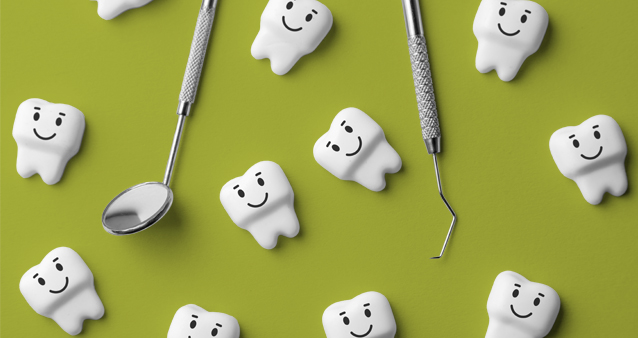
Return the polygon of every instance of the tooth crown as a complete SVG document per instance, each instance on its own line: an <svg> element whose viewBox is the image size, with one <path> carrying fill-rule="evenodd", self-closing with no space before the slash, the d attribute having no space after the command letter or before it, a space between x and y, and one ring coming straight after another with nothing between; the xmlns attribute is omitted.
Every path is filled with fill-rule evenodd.
<svg viewBox="0 0 638 338"><path fill-rule="evenodd" d="M68 333L72 335L80 333L84 319L100 319L104 312L104 308L95 290L93 274L79 255L72 249L65 247L60 247L53 250L45 256L41 263L31 268L22 276L19 286L21 292L28 304L33 308L36 313L54 320Z"/></svg>
<svg viewBox="0 0 638 338"><path fill-rule="evenodd" d="M499 274L494 283L487 302L487 309L489 317L489 325L486 338L541 338L546 336L551 330L558 314L560 309L560 299L557 293L549 286L529 281L520 274L510 271L506 271Z"/></svg>
<svg viewBox="0 0 638 338"><path fill-rule="evenodd" d="M332 27L333 19L331 12L326 6L315 0L270 0L267 5L261 17L260 30L251 48L251 53L255 59L270 58L272 71L280 76L287 73L301 57L314 51L325 37Z"/></svg>
<svg viewBox="0 0 638 338"><path fill-rule="evenodd" d="M340 179L355 181L374 191L379 191L385 189L385 173L397 173L402 165L401 158L388 142L382 129L375 121L362 111L356 108L346 108L337 114L331 124L329 131L320 137L314 146L313 153L316 160L321 166Z"/></svg>
<svg viewBox="0 0 638 338"><path fill-rule="evenodd" d="M110 20L118 16L124 12L128 10L140 7L146 5L153 0L91 0L98 2L98 15L105 20Z"/></svg>
<svg viewBox="0 0 638 338"><path fill-rule="evenodd" d="M535 2L520 0L483 0L480 5L473 24L473 31L479 43L476 60L476 66L480 73L485 73L495 69L502 81L510 81L515 77L525 59L539 49L547 29L549 18L544 8Z"/></svg>
<svg viewBox="0 0 638 338"><path fill-rule="evenodd" d="M299 230L299 223L294 208L294 192L284 172L278 164L270 161L262 161L251 167L243 176L232 179L223 186L220 193L220 200L224 208L234 223L241 228L249 231L263 248L270 249L276 246L278 235L290 237L296 236Z"/></svg>
<svg viewBox="0 0 638 338"><path fill-rule="evenodd" d="M396 333L396 324L390 304L386 297L380 293L371 291L359 295L352 299L338 302L331 305L324 311L322 321L327 338L351 338L355 337L378 338L393 338Z"/></svg>
<svg viewBox="0 0 638 338"><path fill-rule="evenodd" d="M182 307L177 311L171 323L168 333L167 338L212 338L239 338L240 334L240 328L237 320L233 317L224 313L214 312L209 312L193 303Z"/></svg>
<svg viewBox="0 0 638 338"><path fill-rule="evenodd" d="M627 145L621 129L617 122L611 117L604 115L597 115L585 121L579 125L562 128L553 133L549 142L550 151L558 168L563 175L575 181L578 185L587 201L593 204L599 204L605 192L609 192L617 196L623 195L627 188L627 179L624 164L627 153Z"/></svg>

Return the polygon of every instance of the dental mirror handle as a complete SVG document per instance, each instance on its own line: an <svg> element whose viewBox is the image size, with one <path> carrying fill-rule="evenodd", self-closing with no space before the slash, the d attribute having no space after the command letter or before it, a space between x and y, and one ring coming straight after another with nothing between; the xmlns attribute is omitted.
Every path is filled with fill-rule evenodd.
<svg viewBox="0 0 638 338"><path fill-rule="evenodd" d="M423 27L418 0L402 0L408 40L409 50L420 119L422 134L428 153L432 154L441 153L440 139L441 135L430 67L425 38L423 34Z"/></svg>
<svg viewBox="0 0 638 338"><path fill-rule="evenodd" d="M217 4L217 0L203 0L198 17L194 35L192 42L188 61L185 73L179 98L179 104L177 114L188 116L192 105L194 103L206 54L208 44Z"/></svg>

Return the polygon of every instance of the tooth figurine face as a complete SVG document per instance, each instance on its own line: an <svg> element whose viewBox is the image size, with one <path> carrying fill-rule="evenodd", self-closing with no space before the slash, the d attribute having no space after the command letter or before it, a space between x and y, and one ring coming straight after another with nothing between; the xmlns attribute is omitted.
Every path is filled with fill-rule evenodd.
<svg viewBox="0 0 638 338"><path fill-rule="evenodd" d="M396 324L391 307L386 297L380 293L376 292L366 292L352 299L335 303L329 306L323 313L322 321L327 338L394 338L396 331Z"/></svg>
<svg viewBox="0 0 638 338"><path fill-rule="evenodd" d="M604 194L608 192L615 196L621 196L627 190L628 184L624 163L627 153L627 146L622 132L617 122L611 117L604 115L597 115L585 121L578 126L566 127L558 130L551 136L549 144L551 153L557 166L563 175L575 181L580 189L583 196L590 204L596 205L601 202Z"/></svg>
<svg viewBox="0 0 638 338"><path fill-rule="evenodd" d="M299 223L294 208L294 192L284 172L278 164L268 161L263 161L252 166L243 176L232 179L221 188L220 199L224 208L234 223L241 228L249 231L261 246L270 250L276 246L279 234L291 238L297 235L299 231Z"/></svg>
<svg viewBox="0 0 638 338"><path fill-rule="evenodd" d="M535 2L520 0L483 0L480 5L473 24L473 30L479 44L476 59L476 67L479 72L486 73L496 68L500 80L511 81L515 77L526 58L536 52L540 46L545 34L548 24L548 15L544 8Z"/></svg>
<svg viewBox="0 0 638 338"><path fill-rule="evenodd" d="M362 111L356 108L346 108L337 114L328 132L321 136L314 146L313 152L316 160L319 164L335 176L343 180L355 181L373 191L382 191L385 187L385 173L397 173L402 165L401 158L388 142L382 129L375 121Z"/></svg>
<svg viewBox="0 0 638 338"><path fill-rule="evenodd" d="M71 335L78 335L82 330L84 319L100 319L104 313L104 307L95 290L93 274L79 255L72 249L65 247L60 247L53 250L46 255L41 263L31 268L22 276L19 286L21 292L28 303L38 314L52 319L65 331Z"/></svg>
<svg viewBox="0 0 638 338"><path fill-rule="evenodd" d="M531 282L519 274L511 271L505 271L498 275L493 285L487 304L487 309L489 317L489 323L486 338L541 338L546 336L552 328L560 309L560 299L557 293L549 286L537 283Z"/></svg>
<svg viewBox="0 0 638 338"><path fill-rule="evenodd" d="M320 2L313 0L270 0L267 5L261 17L260 30L251 48L251 53L255 59L270 58L272 71L278 75L285 75L301 57L314 51L331 29L333 18L329 9Z"/></svg>
<svg viewBox="0 0 638 338"><path fill-rule="evenodd" d="M240 334L240 328L237 320L233 317L224 313L212 312L208 312L204 309L196 305L190 304L180 308L176 313L170 326L167 337L170 338L239 338Z"/></svg>
<svg viewBox="0 0 638 338"><path fill-rule="evenodd" d="M71 106L63 104L55 104L39 99L30 99L25 101L19 106L13 128L13 136L18 146L17 171L24 179L39 173L45 183L51 185L60 181L67 163L80 149L85 127L85 120L82 112Z"/></svg>
<svg viewBox="0 0 638 338"><path fill-rule="evenodd" d="M146 5L153 0L91 0L98 2L98 15L105 20L110 20L118 16L124 12L128 10L140 7Z"/></svg>

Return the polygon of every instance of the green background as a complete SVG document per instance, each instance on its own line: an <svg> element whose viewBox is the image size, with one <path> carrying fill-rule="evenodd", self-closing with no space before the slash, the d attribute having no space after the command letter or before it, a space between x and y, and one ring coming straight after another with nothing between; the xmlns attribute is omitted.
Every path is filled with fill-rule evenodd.
<svg viewBox="0 0 638 338"><path fill-rule="evenodd" d="M201 0L158 0L106 22L96 15L96 2L85 0L43 1L3 0L1 10L1 179L1 337L67 337L53 321L35 314L17 289L22 274L57 246L69 246L78 252L91 268L107 313L100 321L85 321L83 337L164 337L177 308L190 303L235 316L241 325L242 337L325 337L320 317L328 305L374 289L390 299L398 327L397 337L483 337L489 320L484 306L497 273L508 269L555 288L563 303L551 337L628 337L638 332L637 239L638 137L636 43L638 1L543 1L551 22L540 50L527 60L514 82L500 82L495 73L481 74L473 67L477 44L471 26L480 1L421 1L442 128L443 150L440 160L445 193L459 215L459 223L444 259L437 261L427 259L439 253L451 219L438 195L432 161L421 138L400 1L323 1L334 14L334 27L315 52L302 58L287 76L273 75L268 60L255 61L249 53L266 1L220 1L198 98L187 124L172 186L176 199L168 216L147 231L126 237L109 236L101 226L100 215L111 198L129 186L146 181L161 180L177 118L174 112ZM611 115L622 127L630 150L626 163L631 188L620 198L607 195L600 206L588 205L573 182L559 173L547 148L550 135L561 127L578 124L597 113ZM311 148L341 108L360 107L379 123L404 162L400 173L387 176L387 189L377 194L353 182L339 181L314 161ZM80 154L71 160L60 183L48 187L37 175L24 180L15 172L16 146L11 134L16 109L22 101L33 97L73 105L85 113L87 126ZM234 225L218 201L222 185L262 159L280 163L294 188L301 231L294 239L281 238L274 250L262 249L249 233Z"/></svg>

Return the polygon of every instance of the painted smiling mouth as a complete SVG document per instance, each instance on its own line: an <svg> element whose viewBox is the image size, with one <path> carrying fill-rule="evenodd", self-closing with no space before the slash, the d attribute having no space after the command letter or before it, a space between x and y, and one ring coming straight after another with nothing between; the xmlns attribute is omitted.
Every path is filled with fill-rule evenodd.
<svg viewBox="0 0 638 338"><path fill-rule="evenodd" d="M511 310L513 314L519 318L527 318L531 316L532 315L531 311L529 314L522 316L517 313L516 312L514 309L513 305L510 305Z"/></svg>
<svg viewBox="0 0 638 338"><path fill-rule="evenodd" d="M66 282L63 288L59 290L53 291L55 290L48 290L51 292L49 293L58 294L66 290L67 286L68 288L69 281L68 277L64 277L66 278Z"/></svg>
<svg viewBox="0 0 638 338"><path fill-rule="evenodd" d="M56 133L55 133L52 135L48 137L43 137L38 134L36 128L33 128L33 130L35 134L39 139L44 140L49 140L55 137L56 135Z"/></svg>
<svg viewBox="0 0 638 338"><path fill-rule="evenodd" d="M294 29L288 26L285 21L285 16L282 16L282 20L283 24L285 27L287 29L291 31L296 32L302 30L302 27L301 27Z"/></svg>
<svg viewBox="0 0 638 338"><path fill-rule="evenodd" d="M369 327L368 331L364 334L360 335L356 334L355 333L351 331L350 333L352 336L360 338L365 337L371 333L373 327L372 323Z"/></svg>
<svg viewBox="0 0 638 338"><path fill-rule="evenodd" d="M593 160L599 157L601 154L603 150L603 148L604 147L600 146L599 151L596 155L592 157L588 157L581 154L581 157L587 160Z"/></svg>
<svg viewBox="0 0 638 338"><path fill-rule="evenodd" d="M347 153L346 156L353 156L359 153L362 147L362 142L361 137L358 137L359 143L358 149L354 152L352 153Z"/></svg>
<svg viewBox="0 0 638 338"><path fill-rule="evenodd" d="M268 193L265 194L265 199L259 204L258 205L254 205L249 203L247 203L247 205L254 208L258 208L262 206L267 202L268 198Z"/></svg>
<svg viewBox="0 0 638 338"><path fill-rule="evenodd" d="M508 33L504 31L501 27L500 23L498 23L498 27L501 33L507 36L514 36L518 34L519 32L520 34L520 30L518 30L514 33Z"/></svg>

